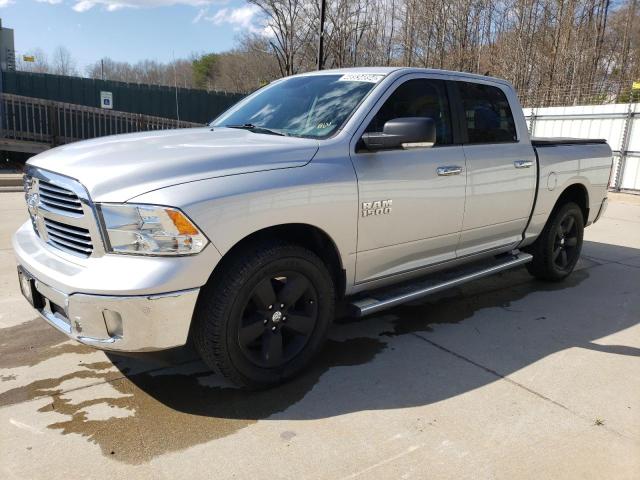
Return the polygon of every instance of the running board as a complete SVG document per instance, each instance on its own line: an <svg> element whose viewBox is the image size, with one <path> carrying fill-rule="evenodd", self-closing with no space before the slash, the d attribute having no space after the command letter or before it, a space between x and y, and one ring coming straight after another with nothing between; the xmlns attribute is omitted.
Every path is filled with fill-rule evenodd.
<svg viewBox="0 0 640 480"><path fill-rule="evenodd" d="M434 274L418 281L397 287L391 287L372 292L365 298L356 299L349 304L353 315L360 317L374 313L406 302L414 300L475 280L525 264L532 260L532 255L521 252L515 252L493 258L489 260Z"/></svg>

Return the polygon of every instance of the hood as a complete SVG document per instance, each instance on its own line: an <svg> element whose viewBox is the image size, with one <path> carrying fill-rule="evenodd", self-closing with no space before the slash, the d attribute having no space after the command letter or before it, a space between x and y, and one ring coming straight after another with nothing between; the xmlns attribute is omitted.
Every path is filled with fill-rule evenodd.
<svg viewBox="0 0 640 480"><path fill-rule="evenodd" d="M76 179L84 185L94 201L111 202L122 202L149 191L181 183L216 177L268 170L303 166L310 161L318 150L318 140L255 133L239 129L205 127L200 128L136 133L106 137L74 143L56 148L38 155L29 160L28 164Z"/></svg>

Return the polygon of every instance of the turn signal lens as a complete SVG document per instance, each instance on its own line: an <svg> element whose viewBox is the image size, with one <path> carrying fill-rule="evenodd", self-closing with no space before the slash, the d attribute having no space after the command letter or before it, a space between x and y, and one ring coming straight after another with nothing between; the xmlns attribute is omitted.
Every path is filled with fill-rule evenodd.
<svg viewBox="0 0 640 480"><path fill-rule="evenodd" d="M198 235L199 233L195 227L183 213L177 210L166 209L165 211L173 222L176 228L180 234L185 235Z"/></svg>

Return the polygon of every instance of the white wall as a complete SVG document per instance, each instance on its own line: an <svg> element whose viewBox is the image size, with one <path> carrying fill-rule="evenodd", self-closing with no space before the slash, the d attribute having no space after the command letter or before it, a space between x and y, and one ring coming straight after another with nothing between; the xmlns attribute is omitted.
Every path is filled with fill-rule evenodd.
<svg viewBox="0 0 640 480"><path fill-rule="evenodd" d="M605 138L614 152L616 163L615 171L612 176L611 187L640 191L640 103L633 104L620 104L560 107L526 108L524 110L528 125L533 137L564 137L587 138ZM625 128L629 128L627 149L623 146ZM622 175L619 174L622 166Z"/></svg>

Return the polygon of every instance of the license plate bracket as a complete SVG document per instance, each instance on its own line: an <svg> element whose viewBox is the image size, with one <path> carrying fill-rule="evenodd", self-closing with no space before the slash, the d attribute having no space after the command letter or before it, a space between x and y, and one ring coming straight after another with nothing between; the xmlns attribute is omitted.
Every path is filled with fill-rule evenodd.
<svg viewBox="0 0 640 480"><path fill-rule="evenodd" d="M18 275L21 292L27 301L36 309L42 309L45 303L44 298L37 290L35 286L35 279L25 270L21 267L18 267Z"/></svg>

